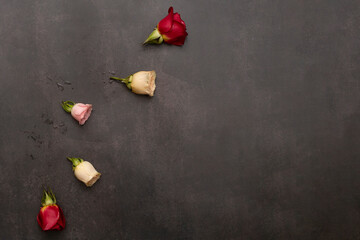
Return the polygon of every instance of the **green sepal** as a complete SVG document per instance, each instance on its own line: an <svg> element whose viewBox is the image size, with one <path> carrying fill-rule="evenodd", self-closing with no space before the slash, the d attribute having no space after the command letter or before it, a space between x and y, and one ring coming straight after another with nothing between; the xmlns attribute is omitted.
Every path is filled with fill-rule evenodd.
<svg viewBox="0 0 360 240"><path fill-rule="evenodd" d="M163 38L157 28L154 29L154 30L145 41L143 44L143 45L150 44L161 44L163 42Z"/></svg>
<svg viewBox="0 0 360 240"><path fill-rule="evenodd" d="M125 83L127 87L131 90L132 89L131 84L133 76L134 75L131 75L126 78L110 77L110 79L120 81L123 83Z"/></svg>
<svg viewBox="0 0 360 240"><path fill-rule="evenodd" d="M75 170L75 169L78 165L84 161L83 159L79 158L73 158L67 157L67 159L71 161L73 165L73 170Z"/></svg>
<svg viewBox="0 0 360 240"><path fill-rule="evenodd" d="M49 190L44 189L43 194L42 200L41 201L43 207L56 204L56 200L55 196L50 188L49 189Z"/></svg>
<svg viewBox="0 0 360 240"><path fill-rule="evenodd" d="M62 101L62 103L61 103L63 108L66 112L70 113L72 109L75 104L74 102L70 101Z"/></svg>

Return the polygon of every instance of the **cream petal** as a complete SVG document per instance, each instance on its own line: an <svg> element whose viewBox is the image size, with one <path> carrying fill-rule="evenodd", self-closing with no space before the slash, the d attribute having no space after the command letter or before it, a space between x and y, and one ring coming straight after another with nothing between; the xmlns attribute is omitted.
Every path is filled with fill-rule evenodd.
<svg viewBox="0 0 360 240"><path fill-rule="evenodd" d="M132 91L137 94L139 94L153 96L156 85L155 86L155 81L156 75L155 71L141 71L134 74L133 75L131 85Z"/></svg>
<svg viewBox="0 0 360 240"><path fill-rule="evenodd" d="M89 187L91 186L100 178L101 174L98 172L96 170L91 163L87 161L84 161L77 165L74 171L74 173L77 179L83 182Z"/></svg>

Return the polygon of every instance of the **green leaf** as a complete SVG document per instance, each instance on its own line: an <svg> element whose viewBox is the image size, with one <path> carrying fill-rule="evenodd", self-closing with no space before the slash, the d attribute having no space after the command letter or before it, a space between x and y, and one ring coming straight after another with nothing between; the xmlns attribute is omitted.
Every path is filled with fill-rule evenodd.
<svg viewBox="0 0 360 240"><path fill-rule="evenodd" d="M41 199L42 206L47 206L56 204L56 200L55 196L50 188L49 189L49 190L44 189L43 194L42 201Z"/></svg>
<svg viewBox="0 0 360 240"><path fill-rule="evenodd" d="M73 158L67 157L67 159L71 161L73 165L73 170L81 163L84 161L83 159L79 158Z"/></svg>
<svg viewBox="0 0 360 240"><path fill-rule="evenodd" d="M70 101L62 101L62 103L61 103L63 108L66 112L70 113L72 109L75 104L74 102Z"/></svg>
<svg viewBox="0 0 360 240"><path fill-rule="evenodd" d="M154 30L145 41L143 44L145 45L148 44L161 44L163 42L163 38L157 28L154 29Z"/></svg>

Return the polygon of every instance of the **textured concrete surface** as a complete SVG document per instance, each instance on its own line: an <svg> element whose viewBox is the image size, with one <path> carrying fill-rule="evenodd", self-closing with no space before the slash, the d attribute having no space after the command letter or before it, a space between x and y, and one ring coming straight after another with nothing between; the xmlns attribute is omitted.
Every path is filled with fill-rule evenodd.
<svg viewBox="0 0 360 240"><path fill-rule="evenodd" d="M356 0L241 1L187 0L182 1L66 0L0 0L0 170L0 239L247 239L324 239L360 239L360 96L359 92L360 66L360 2ZM141 45L158 21L165 16L170 5L181 14L188 27L189 36L183 47ZM63 232L42 232L36 222L44 184L52 187L65 214L67 225ZM109 76L127 76L137 70L157 70L157 88L154 98L134 95L122 85L108 80ZM102 174L102 178L90 190L74 178L68 156L81 157L91 162ZM61 99L94 104L94 112L85 126L79 126L60 106Z"/></svg>

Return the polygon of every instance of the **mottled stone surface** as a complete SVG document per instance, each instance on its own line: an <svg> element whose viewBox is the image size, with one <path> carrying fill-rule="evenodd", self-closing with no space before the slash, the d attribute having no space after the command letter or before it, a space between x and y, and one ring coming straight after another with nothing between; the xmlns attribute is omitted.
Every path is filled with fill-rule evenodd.
<svg viewBox="0 0 360 240"><path fill-rule="evenodd" d="M323 240L360 239L360 15L359 0L244 1L185 0L181 1L67 0L0 0L0 239L130 239L165 239L234 239L259 240L319 239ZM141 45L158 21L165 16L171 3L181 14L188 27L189 36L183 47ZM42 232L36 222L44 184L52 187L66 216L67 226L63 232ZM126 76L136 71L153 69L157 72L157 89L153 98L134 95L123 85L108 80L109 76ZM101 179L90 189L74 178L67 156L81 157L91 162L102 174ZM61 99L94 104L94 111L88 122L81 128L60 106Z"/></svg>

